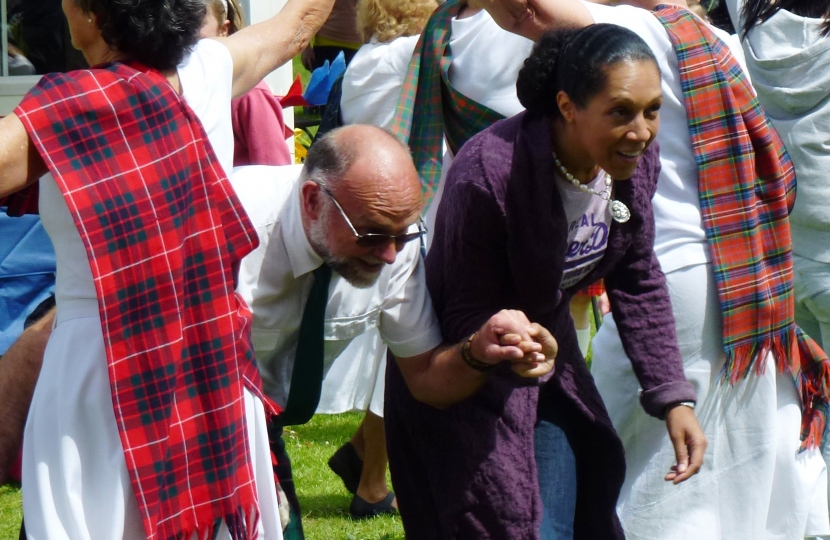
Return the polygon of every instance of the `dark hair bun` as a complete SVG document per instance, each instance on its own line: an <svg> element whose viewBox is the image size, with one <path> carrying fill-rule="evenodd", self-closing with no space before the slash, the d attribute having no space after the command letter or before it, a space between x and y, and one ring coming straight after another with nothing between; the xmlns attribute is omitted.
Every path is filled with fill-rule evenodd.
<svg viewBox="0 0 830 540"><path fill-rule="evenodd" d="M576 30L562 30L547 33L535 44L531 54L525 61L523 66L519 72L516 87L519 101L528 111L548 115L558 114L558 106L556 100L556 96L560 87L557 80L558 74L558 65L561 51L575 34Z"/></svg>

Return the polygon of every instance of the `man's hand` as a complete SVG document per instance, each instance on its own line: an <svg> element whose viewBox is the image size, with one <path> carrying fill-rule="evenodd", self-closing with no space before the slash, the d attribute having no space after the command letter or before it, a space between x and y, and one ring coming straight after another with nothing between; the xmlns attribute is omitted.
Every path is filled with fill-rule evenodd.
<svg viewBox="0 0 830 540"><path fill-rule="evenodd" d="M698 472L702 466L704 453L708 443L692 409L683 405L675 405L670 408L666 415L666 422L669 435L674 447L676 456L676 465L672 466L670 471L663 479L678 484L686 480Z"/></svg>
<svg viewBox="0 0 830 540"><path fill-rule="evenodd" d="M470 352L475 359L488 364L495 364L502 361L512 362L512 370L523 377L540 377L550 372L553 368L554 360L558 351L558 344L548 330L536 323L531 323L523 312L515 310L502 310L491 318L476 334L471 344Z"/></svg>

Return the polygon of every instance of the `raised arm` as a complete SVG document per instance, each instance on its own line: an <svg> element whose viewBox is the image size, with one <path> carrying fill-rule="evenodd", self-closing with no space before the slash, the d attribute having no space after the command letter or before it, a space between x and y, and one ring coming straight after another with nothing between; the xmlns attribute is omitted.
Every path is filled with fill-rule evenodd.
<svg viewBox="0 0 830 540"><path fill-rule="evenodd" d="M46 173L46 166L31 141L20 119L16 115L12 114L0 120L0 207L3 198L35 182L41 176Z"/></svg>
<svg viewBox="0 0 830 540"><path fill-rule="evenodd" d="M334 0L289 0L282 10L272 18L245 28L229 37L215 38L224 44L230 51L233 61L233 97L237 97L249 91L269 73L290 60L305 49L314 35L327 19L334 4Z"/></svg>
<svg viewBox="0 0 830 540"><path fill-rule="evenodd" d="M471 0L470 4L480 6L487 10L496 22L506 30L536 41L547 31L556 29L573 28L580 28L594 23L593 19L581 0Z"/></svg>

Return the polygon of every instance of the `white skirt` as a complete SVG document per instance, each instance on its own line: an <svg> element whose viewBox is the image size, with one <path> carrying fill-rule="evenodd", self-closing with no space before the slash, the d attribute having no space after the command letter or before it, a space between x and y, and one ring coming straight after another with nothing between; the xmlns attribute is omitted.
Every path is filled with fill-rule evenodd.
<svg viewBox="0 0 830 540"><path fill-rule="evenodd" d="M753 373L732 387L721 378L725 357L722 349L721 318L711 266L706 264L681 269L667 274L686 377L695 385L698 397L696 413L709 441L702 470L694 477L676 486L662 479L676 459L664 423L646 414L638 404L639 386L621 344L613 318L608 315L593 342L593 376L626 450L626 477L617 508L628 540L794 540L811 536L830 534L827 505L827 470L818 448L798 453L801 416L800 402L792 377L777 373L771 356L766 357L764 374Z"/></svg>
<svg viewBox="0 0 830 540"><path fill-rule="evenodd" d="M47 346L42 368L29 413L25 430L22 487L24 517L28 539L127 540L147 538L129 477L114 414L100 320L96 312L94 316L63 317L59 307L58 321ZM264 409L262 402L246 390L245 397L247 424L260 509L259 538L281 540L282 536ZM229 538L227 528L223 525L217 538ZM97 311L96 302L90 304Z"/></svg>

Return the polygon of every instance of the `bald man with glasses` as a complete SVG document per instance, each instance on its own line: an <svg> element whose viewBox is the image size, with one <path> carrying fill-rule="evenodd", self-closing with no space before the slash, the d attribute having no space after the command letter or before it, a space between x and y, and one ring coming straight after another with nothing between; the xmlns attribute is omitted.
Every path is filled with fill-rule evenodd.
<svg viewBox="0 0 830 540"><path fill-rule="evenodd" d="M256 229L261 245L242 261L237 289L253 311L252 339L266 394L284 409L272 431L272 446L279 462L277 474L292 506L293 527L299 526L299 513L281 428L307 422L316 409L325 372L351 342L375 328L399 364L414 397L440 409L471 395L484 383L492 366L503 361L512 362L514 371L528 377L540 377L551 372L557 344L548 331L516 311L496 312L482 328L460 344L444 344L426 286L419 241L426 231L421 219L422 189L408 149L386 131L370 126L352 125L332 131L313 145L303 166L271 167L258 166L236 169L232 182ZM377 504L372 495L359 493L367 504Z"/></svg>

